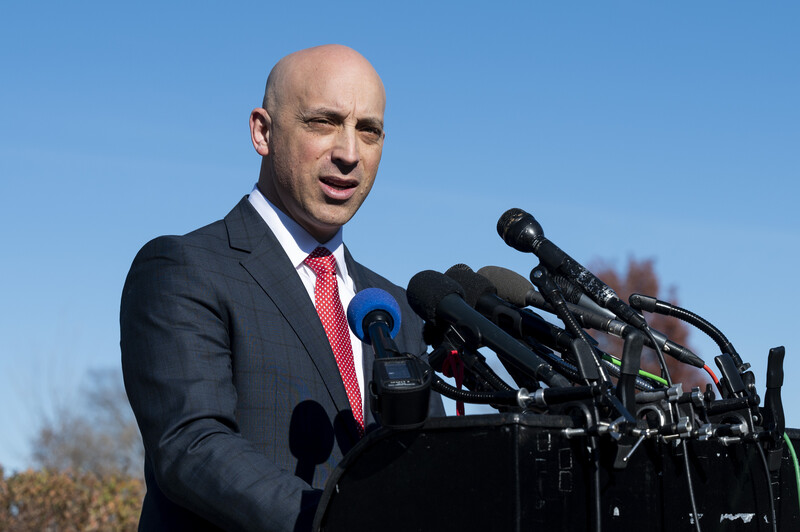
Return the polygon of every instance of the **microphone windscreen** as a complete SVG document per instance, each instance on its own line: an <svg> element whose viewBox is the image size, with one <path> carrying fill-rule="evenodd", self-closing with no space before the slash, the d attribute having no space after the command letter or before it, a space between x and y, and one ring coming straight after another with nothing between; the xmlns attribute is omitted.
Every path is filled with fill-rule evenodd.
<svg viewBox="0 0 800 532"><path fill-rule="evenodd" d="M357 293L350 302L347 309L347 318L350 328L359 339L367 343L371 342L364 325L365 318L372 312L378 310L386 311L391 318L391 328L390 335L393 339L399 331L401 323L401 313L400 308L396 300L387 292L378 288L367 288Z"/></svg>
<svg viewBox="0 0 800 532"><path fill-rule="evenodd" d="M535 252L537 241L544 237L543 229L533 216L521 209L513 208L505 212L498 221L497 226L498 235L503 239L506 244L522 252Z"/></svg>
<svg viewBox="0 0 800 532"><path fill-rule="evenodd" d="M505 240L505 234L509 227L521 218L525 216L527 213L521 209L517 208L512 208L503 213L499 219L496 228L499 236Z"/></svg>
<svg viewBox="0 0 800 532"><path fill-rule="evenodd" d="M415 312L426 321L435 321L436 309L442 299L451 294L458 294L461 298L465 297L463 290L459 284L445 275L432 270L425 270L413 276L409 282L407 289L407 295L408 303Z"/></svg>
<svg viewBox="0 0 800 532"><path fill-rule="evenodd" d="M528 292L534 289L530 281L519 274L508 269L496 266L486 266L477 271L478 273L488 279L494 286L499 297L519 307L527 307L526 296Z"/></svg>
<svg viewBox="0 0 800 532"><path fill-rule="evenodd" d="M480 297L487 293L492 294L496 294L496 289L488 279L482 275L476 273L468 266L464 264L456 264L445 272L446 275L460 284L464 291L466 301L471 307L475 308Z"/></svg>

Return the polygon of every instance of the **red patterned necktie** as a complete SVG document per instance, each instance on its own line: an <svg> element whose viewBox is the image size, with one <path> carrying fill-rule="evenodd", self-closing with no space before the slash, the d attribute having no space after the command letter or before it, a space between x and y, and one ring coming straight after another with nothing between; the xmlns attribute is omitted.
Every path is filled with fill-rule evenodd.
<svg viewBox="0 0 800 532"><path fill-rule="evenodd" d="M315 272L316 278L314 293L315 306L327 336L340 372L354 417L358 424L360 432L363 436L364 426L362 407L362 397L355 371L353 354L348 325L339 295L335 266L336 262L334 257L329 250L323 247L317 247L303 262Z"/></svg>

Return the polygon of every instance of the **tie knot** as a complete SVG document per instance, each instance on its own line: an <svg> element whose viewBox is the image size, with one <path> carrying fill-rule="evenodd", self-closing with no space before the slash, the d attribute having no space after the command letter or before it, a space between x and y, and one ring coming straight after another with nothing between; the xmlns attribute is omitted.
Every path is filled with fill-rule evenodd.
<svg viewBox="0 0 800 532"><path fill-rule="evenodd" d="M327 248L323 247L318 247L308 255L304 261L304 263L310 267L317 276L324 274L335 274L335 268L336 262L335 258Z"/></svg>

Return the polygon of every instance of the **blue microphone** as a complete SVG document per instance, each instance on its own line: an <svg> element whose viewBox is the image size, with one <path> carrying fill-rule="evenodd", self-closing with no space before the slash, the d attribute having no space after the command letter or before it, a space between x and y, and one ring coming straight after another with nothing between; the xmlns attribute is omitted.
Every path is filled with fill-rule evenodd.
<svg viewBox="0 0 800 532"><path fill-rule="evenodd" d="M387 292L378 288L367 288L357 293L353 298L347 308L347 318L350 328L359 339L368 344L374 345L372 327L376 328L375 334L379 331L390 340L396 336L399 331L401 323L401 312L397 301Z"/></svg>
<svg viewBox="0 0 800 532"><path fill-rule="evenodd" d="M376 418L385 426L401 428L420 426L427 418L433 371L426 363L414 356L401 352L393 339L399 331L401 322L401 312L398 303L388 292L377 288L368 288L357 293L348 305L347 316L349 327L359 339L372 346L375 356L372 379L368 387L371 408Z"/></svg>

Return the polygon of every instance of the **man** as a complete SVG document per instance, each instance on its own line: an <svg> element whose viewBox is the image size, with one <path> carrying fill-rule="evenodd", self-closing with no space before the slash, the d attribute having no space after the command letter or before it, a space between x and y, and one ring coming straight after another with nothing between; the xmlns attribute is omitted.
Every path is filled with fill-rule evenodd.
<svg viewBox="0 0 800 532"><path fill-rule="evenodd" d="M419 321L408 307L402 290L354 261L342 243L342 227L362 204L374 182L384 141L383 120L385 94L381 79L363 56L345 46L329 45L299 51L280 60L268 77L263 106L254 110L250 118L252 143L263 159L257 187L222 220L181 237L160 237L147 244L136 257L123 290L121 309L121 349L126 388L144 439L146 454L145 472L147 488L139 530L296 530L308 528L327 477L342 457L374 423L363 388L371 373L371 352L341 328L340 313L356 291L373 286L389 291L401 306L404 324L397 340L401 349L414 353L424 352ZM432 398L431 413L443 414L440 398ZM335 270L319 270L322 261Z"/></svg>

